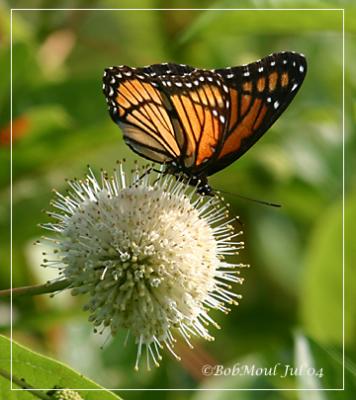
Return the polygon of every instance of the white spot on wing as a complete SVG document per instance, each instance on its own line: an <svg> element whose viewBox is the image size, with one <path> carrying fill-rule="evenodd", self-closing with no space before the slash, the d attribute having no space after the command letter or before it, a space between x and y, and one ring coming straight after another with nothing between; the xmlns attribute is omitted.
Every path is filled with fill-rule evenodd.
<svg viewBox="0 0 356 400"><path fill-rule="evenodd" d="M277 101L275 101L273 105L276 110L279 106L279 102Z"/></svg>
<svg viewBox="0 0 356 400"><path fill-rule="evenodd" d="M259 67L258 70L258 72L263 72L264 68L265 67Z"/></svg>
<svg viewBox="0 0 356 400"><path fill-rule="evenodd" d="M304 72L304 68L301 64L299 67L299 72L302 73Z"/></svg>
<svg viewBox="0 0 356 400"><path fill-rule="evenodd" d="M296 84L295 82L291 89L291 91L294 91L298 86L297 82Z"/></svg>

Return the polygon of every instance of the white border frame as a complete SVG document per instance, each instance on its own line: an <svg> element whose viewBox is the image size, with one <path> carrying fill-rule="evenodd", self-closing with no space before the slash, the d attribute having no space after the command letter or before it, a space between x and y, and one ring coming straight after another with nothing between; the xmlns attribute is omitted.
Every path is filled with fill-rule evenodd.
<svg viewBox="0 0 356 400"><path fill-rule="evenodd" d="M11 288L10 301L10 322L11 326L10 331L10 336L11 340L10 347L10 362L11 391L23 391L23 388L13 387L13 365L12 361L13 349L12 343L13 339L13 308L12 285L13 281L12 268L12 261L13 209L12 205L13 195L12 181L13 177L12 170L12 138L13 128L12 124L13 116L13 96L12 92L13 62L12 46L13 30L12 32L13 11L337 11L342 12L342 138L343 142L342 147L342 364L342 387L340 388L273 388L168 388L120 388L116 389L112 388L90 388L86 389L78 388L67 388L63 390L86 391L109 391L113 392L136 391L241 391L293 391L302 392L315 391L319 392L328 391L345 391L345 245L344 241L345 235L345 8L227 8L223 9L215 8L114 8L36 8L11 8L10 11L10 179L11 183L10 188L10 279ZM48 391L54 388L37 388L35 389L26 389L26 391L36 391L41 390Z"/></svg>

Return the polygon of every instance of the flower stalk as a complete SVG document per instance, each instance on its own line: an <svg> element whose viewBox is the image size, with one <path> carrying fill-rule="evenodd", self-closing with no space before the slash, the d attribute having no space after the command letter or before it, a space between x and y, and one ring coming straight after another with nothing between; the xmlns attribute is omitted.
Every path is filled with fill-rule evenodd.
<svg viewBox="0 0 356 400"><path fill-rule="evenodd" d="M26 295L29 296L53 293L61 291L65 289L70 285L70 281L66 279L58 279L60 280L44 283L46 284L33 285L29 286L17 287L10 289L6 289L0 290L0 297L12 297L13 298Z"/></svg>

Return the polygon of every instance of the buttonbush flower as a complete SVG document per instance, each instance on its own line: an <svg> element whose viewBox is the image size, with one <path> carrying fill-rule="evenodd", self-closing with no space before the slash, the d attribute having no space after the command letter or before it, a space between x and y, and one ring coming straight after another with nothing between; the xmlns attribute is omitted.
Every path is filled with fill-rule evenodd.
<svg viewBox="0 0 356 400"><path fill-rule="evenodd" d="M110 177L105 171L98 180L90 169L85 179L68 181L69 189L66 196L56 191L52 205L55 210L48 212L55 222L43 224L43 227L57 233L57 239L51 239L54 248L52 257L44 259L44 265L59 268L61 273L70 283L72 295L87 294L88 300L84 307L90 314L89 319L102 334L107 327L114 336L121 327L134 337L137 347L136 369L145 350L148 370L152 362L158 367L163 347L179 359L174 350L175 336L179 333L191 348L191 336L214 340L208 329L210 325L218 326L209 314L209 310L218 309L225 313L229 311L228 305L235 304L240 296L231 290L231 283L242 283L239 273L243 264L229 263L225 256L235 255L243 246L243 242L235 240L242 232L234 232L235 218L229 218L227 206L219 196L204 197L196 193L196 189L171 176L153 172L140 175L139 170L126 174L121 163Z"/></svg>
<svg viewBox="0 0 356 400"><path fill-rule="evenodd" d="M56 390L53 394L50 394L51 398L53 398L53 400L83 400L82 396L77 392L71 390L65 389L58 389L60 390Z"/></svg>

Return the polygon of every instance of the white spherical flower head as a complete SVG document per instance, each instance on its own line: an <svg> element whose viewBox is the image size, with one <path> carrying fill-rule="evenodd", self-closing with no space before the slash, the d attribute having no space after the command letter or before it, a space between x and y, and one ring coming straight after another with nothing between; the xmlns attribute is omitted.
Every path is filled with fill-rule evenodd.
<svg viewBox="0 0 356 400"><path fill-rule="evenodd" d="M53 392L55 393L50 395L52 396L50 398L54 400L83 400L83 399L79 393L71 390L69 389L60 389Z"/></svg>
<svg viewBox="0 0 356 400"><path fill-rule="evenodd" d="M209 315L210 308L228 312L227 304L235 304L239 296L231 291L230 282L242 283L239 273L240 264L227 263L224 256L236 254L243 244L232 240L242 232L234 233L232 226L234 219L229 220L226 206L218 196L205 198L197 194L194 188L168 175L152 173L141 176L136 172L127 177L120 163L120 168L110 176L102 172L99 182L90 170L84 181L69 181L70 190L66 196L56 192L56 197L52 204L58 210L48 213L57 220L42 226L59 233L53 249L57 257L44 263L61 269L61 273L70 283L73 295L87 293L90 299L84 307L90 314L89 320L102 331L107 327L114 336L121 327L133 335L138 346L135 369L146 346L148 369L152 361L157 367L161 356L161 350L164 346L176 357L174 350L174 334L179 333L189 345L191 336L196 335L208 340L214 339L207 330L210 324L217 325Z"/></svg>

